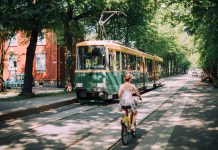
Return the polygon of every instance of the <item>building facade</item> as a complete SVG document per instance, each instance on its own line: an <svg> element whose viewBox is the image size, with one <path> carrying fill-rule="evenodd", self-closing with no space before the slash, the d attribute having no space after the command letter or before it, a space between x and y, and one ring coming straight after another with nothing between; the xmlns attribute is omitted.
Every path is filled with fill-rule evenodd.
<svg viewBox="0 0 218 150"><path fill-rule="evenodd" d="M50 32L46 33L47 32L43 32L38 38L34 61L33 64L33 76L35 84L35 85L39 85L57 87L62 87L64 86L65 78L65 56L64 49L59 47L57 44L57 42L56 38L54 34ZM24 74L25 65L26 57L26 51L29 44L29 38L25 38L23 33L19 32L14 37L10 39L6 45L7 49L7 52L5 58L5 63L3 78L5 80L9 79L11 80L15 80L16 75L20 74Z"/></svg>

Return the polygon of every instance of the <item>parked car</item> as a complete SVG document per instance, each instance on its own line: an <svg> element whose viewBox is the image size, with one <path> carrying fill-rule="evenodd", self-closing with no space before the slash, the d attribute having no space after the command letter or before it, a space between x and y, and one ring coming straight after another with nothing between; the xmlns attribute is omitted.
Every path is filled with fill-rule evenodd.
<svg viewBox="0 0 218 150"><path fill-rule="evenodd" d="M24 74L16 74L15 77L11 78L12 79L7 79L4 83L6 88L9 89L12 87L23 87L24 81ZM33 80L32 86L36 86L35 85Z"/></svg>
<svg viewBox="0 0 218 150"><path fill-rule="evenodd" d="M206 72L202 72L201 75L201 81L203 82L207 80L210 82L212 82L212 77L210 73Z"/></svg>
<svg viewBox="0 0 218 150"><path fill-rule="evenodd" d="M197 76L198 76L198 73L195 71L192 72L192 77Z"/></svg>
<svg viewBox="0 0 218 150"><path fill-rule="evenodd" d="M11 81L8 79L4 81L4 85L6 89L11 89Z"/></svg>

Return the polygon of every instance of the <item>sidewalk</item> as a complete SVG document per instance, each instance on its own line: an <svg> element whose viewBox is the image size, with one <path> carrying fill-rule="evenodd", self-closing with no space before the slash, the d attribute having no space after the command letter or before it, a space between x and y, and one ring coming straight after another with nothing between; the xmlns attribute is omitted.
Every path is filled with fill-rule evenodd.
<svg viewBox="0 0 218 150"><path fill-rule="evenodd" d="M76 97L75 93L63 93L64 89L62 88L39 87L38 87L34 87L33 89L33 93L37 94L54 93L54 95L38 97L21 100L8 100L9 97L13 97L18 95L21 89L17 88L18 89L12 89L8 90L7 94L0 94L0 121L2 121L19 117L35 113L38 113L52 108L56 108L65 105L72 103L76 98ZM60 93L61 94L56 94L56 93Z"/></svg>

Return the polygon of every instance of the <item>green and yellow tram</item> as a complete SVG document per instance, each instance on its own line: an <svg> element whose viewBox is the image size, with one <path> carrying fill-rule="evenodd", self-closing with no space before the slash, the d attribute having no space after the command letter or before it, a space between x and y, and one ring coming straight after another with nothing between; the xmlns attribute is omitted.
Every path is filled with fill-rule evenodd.
<svg viewBox="0 0 218 150"><path fill-rule="evenodd" d="M126 72L130 72L132 75L132 82L141 90L146 89L150 85L156 86L160 84L159 80L157 80L161 78L161 66L163 59L159 57L150 55L142 52L138 50L127 47L119 43L114 41L101 40L99 41L85 41L77 44L77 50L75 78L75 89L77 96L80 101L87 100L108 100L112 99L116 97L119 86L124 82L123 77Z"/></svg>

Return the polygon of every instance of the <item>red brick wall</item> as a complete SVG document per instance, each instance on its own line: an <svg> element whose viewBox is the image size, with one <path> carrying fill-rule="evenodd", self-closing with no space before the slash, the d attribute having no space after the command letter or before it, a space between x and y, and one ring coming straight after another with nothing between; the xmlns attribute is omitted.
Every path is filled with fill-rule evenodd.
<svg viewBox="0 0 218 150"><path fill-rule="evenodd" d="M57 86L57 80L60 80L60 75L60 69L56 69L58 68L58 64L60 64L60 56L58 56L58 52L57 45L55 35L52 33L46 33L46 36L45 45L37 45L35 54L40 53L45 53L46 55L46 70L44 71L36 71L36 57L35 57L33 65L33 75L34 79L37 83L40 81L47 85ZM23 34L19 33L17 35L17 45L15 46L9 46L5 60L4 79L5 80L14 74L14 71L9 72L8 67L8 58L10 53L13 53L17 55L17 69L16 73L24 73L25 64L26 56L26 50L29 43L28 39L23 37ZM62 50L61 53L65 53ZM65 73L63 72L61 72L61 73Z"/></svg>

